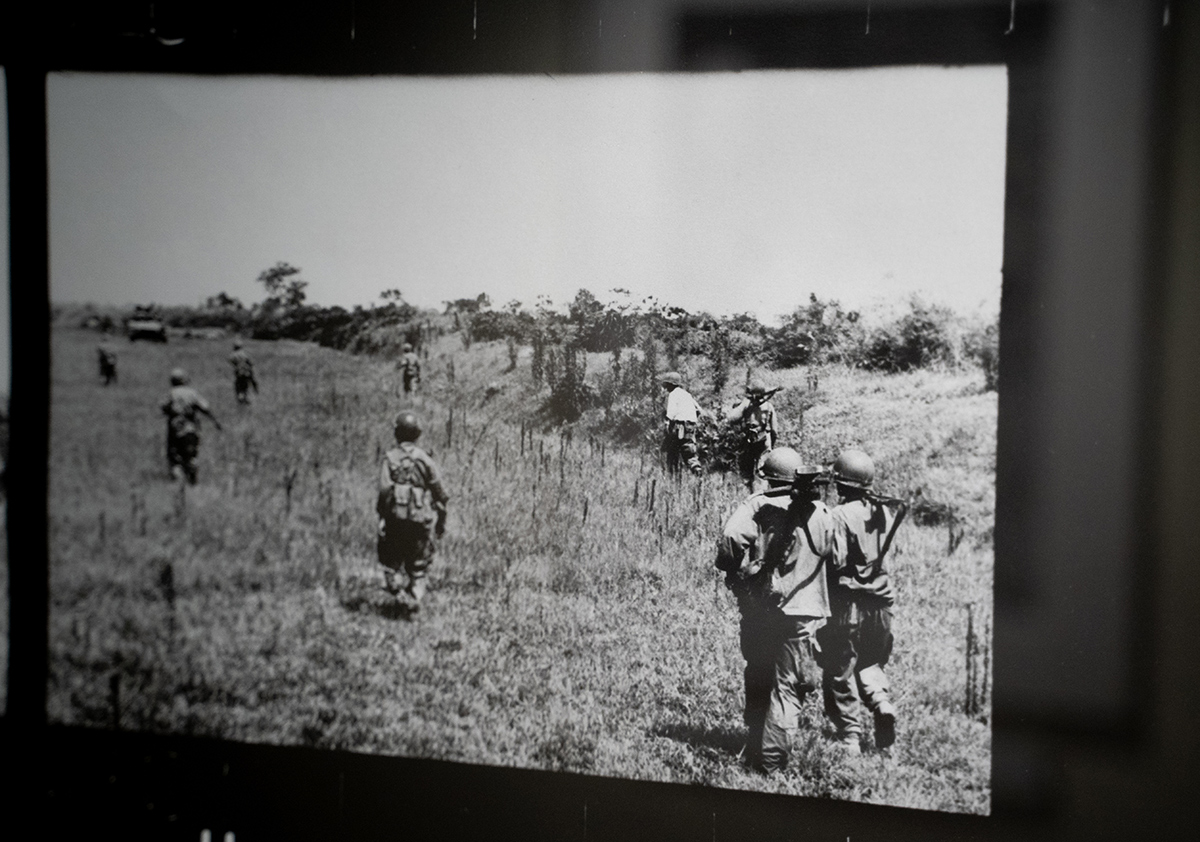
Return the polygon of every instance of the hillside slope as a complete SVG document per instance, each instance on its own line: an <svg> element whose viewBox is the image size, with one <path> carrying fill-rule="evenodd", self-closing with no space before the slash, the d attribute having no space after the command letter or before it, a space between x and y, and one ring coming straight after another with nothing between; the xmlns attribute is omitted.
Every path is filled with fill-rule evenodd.
<svg viewBox="0 0 1200 842"><path fill-rule="evenodd" d="M904 526L890 562L901 596L895 623L897 650L890 672L902 714L893 754L843 761L833 756L818 698L807 701L794 766L770 779L747 772L736 759L743 737L736 609L712 568L712 545L722 522L743 493L735 479L715 474L675 484L661 473L655 453L624 450L536 425L526 357L509 373L504 346L440 338L427 362L426 390L413 403L426 422L425 444L442 463L452 498L450 523L423 612L407 622L385 591L374 555L374 474L401 399L393 364L298 343L248 343L263 391L249 409L235 407L225 344L201 340L120 346L120 384L104 389L95 377L94 333L54 330L50 471L51 601L50 720L60 722L571 771L978 813L989 811L990 738L986 687L967 687L967 605L982 629L991 606L990 492L994 475L995 400L962 375L925 373L890 377L824 372L815 396L790 388L780 406L787 412L809 401L797 444L816 459L854 442L878 455L882 484L961 504L962 512ZM198 486L180 489L167 481L161 403L170 367L184 365L227 428L204 430ZM964 715L964 697L980 693L981 712ZM784 372L780 381L799 384L806 373ZM988 634L978 652L985 679Z"/></svg>

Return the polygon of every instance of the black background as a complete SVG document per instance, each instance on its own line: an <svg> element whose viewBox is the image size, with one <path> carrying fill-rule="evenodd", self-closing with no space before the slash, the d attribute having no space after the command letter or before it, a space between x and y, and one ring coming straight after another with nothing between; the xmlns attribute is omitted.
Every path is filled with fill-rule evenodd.
<svg viewBox="0 0 1200 842"><path fill-rule="evenodd" d="M11 611L9 700L0 735L10 783L3 821L59 834L198 839L201 827L239 838L815 839L1190 837L1192 789L1200 780L1197 629L1200 553L1196 529L1200 342L1200 9L1181 2L1019 2L1006 0L828 0L824 2L382 2L351 0L337 3L58 2L5 12L1 60L7 72L10 135L13 373L8 507ZM915 64L1007 64L1009 117L997 487L993 816L985 818L528 771L47 726L45 721L47 554L45 521L49 338L44 74L59 70L331 75L658 72Z"/></svg>

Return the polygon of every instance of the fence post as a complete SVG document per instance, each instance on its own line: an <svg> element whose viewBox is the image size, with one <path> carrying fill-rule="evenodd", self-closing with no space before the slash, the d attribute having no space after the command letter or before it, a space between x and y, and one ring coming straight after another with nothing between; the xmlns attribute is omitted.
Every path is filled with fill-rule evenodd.
<svg viewBox="0 0 1200 842"><path fill-rule="evenodd" d="M966 685L965 690L964 713L969 716L974 713L974 653L975 643L974 620L974 603L967 603L966 663Z"/></svg>

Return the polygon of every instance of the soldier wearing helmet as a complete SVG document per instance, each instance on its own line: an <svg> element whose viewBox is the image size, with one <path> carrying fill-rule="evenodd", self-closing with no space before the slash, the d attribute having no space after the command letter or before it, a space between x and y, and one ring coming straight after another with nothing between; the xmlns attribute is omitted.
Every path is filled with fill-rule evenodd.
<svg viewBox="0 0 1200 842"><path fill-rule="evenodd" d="M253 387L254 393L259 393L251 358L243 348L242 340L235 340L233 344L233 351L229 359L234 375L235 396L238 403L244 405L249 403L249 390Z"/></svg>
<svg viewBox="0 0 1200 842"><path fill-rule="evenodd" d="M754 379L748 384L744 398L725 411L725 418L728 423L739 425L742 436L742 444L738 456L739 473L750 491L758 490L756 481L759 464L768 452L775 448L781 432L776 410L770 398L780 389L768 389L762 380Z"/></svg>
<svg viewBox="0 0 1200 842"><path fill-rule="evenodd" d="M892 619L894 592L883 562L892 537L907 507L898 501L876 497L869 493L876 473L872 459L862 450L844 450L833 464L832 474L841 503L832 510L834 555L830 570L831 619L819 634L824 669L823 688L825 711L837 730L839 743L852 755L861 752L862 724L859 717L860 701L873 715L875 746L882 750L894 743L896 711L884 669L893 648Z"/></svg>
<svg viewBox="0 0 1200 842"><path fill-rule="evenodd" d="M402 355L397 365L398 369L402 372L403 394L407 396L411 394L420 382L421 377L420 362L410 343L404 342Z"/></svg>
<svg viewBox="0 0 1200 842"><path fill-rule="evenodd" d="M117 355L111 344L109 337L106 335L97 347L100 375L103 379L103 385L107 386L117 381Z"/></svg>
<svg viewBox="0 0 1200 842"><path fill-rule="evenodd" d="M703 411L692 395L683 387L681 375L673 370L659 375L658 380L667 394L665 413L666 427L661 449L665 456L668 472L679 477L684 466L696 476L702 471L697 455L696 434L698 420Z"/></svg>
<svg viewBox="0 0 1200 842"><path fill-rule="evenodd" d="M781 446L767 455L760 472L768 488L747 498L730 517L719 540L715 566L726 574L726 584L736 597L740 613L740 647L746 663L744 674L745 705L743 718L747 728L746 759L759 770L769 772L783 768L788 762L790 733L798 726L800 705L809 692L818 689L820 671L816 661L815 635L830 613L827 565L833 550L833 519L820 497L821 468L805 465L796 450Z"/></svg>
<svg viewBox="0 0 1200 842"><path fill-rule="evenodd" d="M207 415L219 431L222 427L211 411L207 401L194 389L188 385L189 379L185 370L181 368L174 368L170 375L171 388L168 397L160 407L167 420L167 456L172 478L177 480L186 479L189 484L195 484L197 480L197 462L199 442L199 415Z"/></svg>
<svg viewBox="0 0 1200 842"><path fill-rule="evenodd" d="M379 517L377 550L380 563L384 566L385 588L394 595L400 593L395 581L395 573L403 571L408 579L406 591L411 599L409 611L416 611L426 590L428 569L436 552L436 540L444 536L448 497L441 482L439 469L433 459L415 443L421 434L421 423L413 412L403 411L395 418L394 431L397 447L386 451L380 470L376 511Z"/></svg>

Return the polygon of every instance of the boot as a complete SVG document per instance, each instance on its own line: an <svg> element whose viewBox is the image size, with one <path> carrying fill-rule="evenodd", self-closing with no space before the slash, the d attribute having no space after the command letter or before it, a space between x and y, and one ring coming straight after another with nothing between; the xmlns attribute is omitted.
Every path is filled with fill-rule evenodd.
<svg viewBox="0 0 1200 842"><path fill-rule="evenodd" d="M426 581L424 577L412 579L408 587L408 592L415 602L420 602L427 589Z"/></svg>
<svg viewBox="0 0 1200 842"><path fill-rule="evenodd" d="M384 574L385 583L384 586L385 591L394 596L398 594L400 589L395 582L395 575L393 571L389 569L385 569Z"/></svg>

